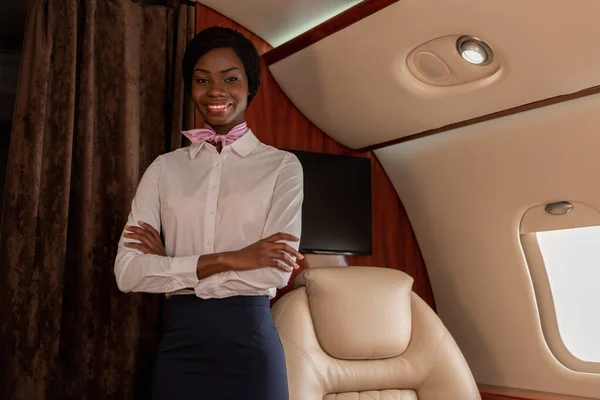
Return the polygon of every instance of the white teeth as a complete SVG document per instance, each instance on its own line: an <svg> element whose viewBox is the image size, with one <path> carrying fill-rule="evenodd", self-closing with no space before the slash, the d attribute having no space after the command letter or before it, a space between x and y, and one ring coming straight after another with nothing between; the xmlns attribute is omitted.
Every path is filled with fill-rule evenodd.
<svg viewBox="0 0 600 400"><path fill-rule="evenodd" d="M224 110L228 108L229 106L229 104L225 105L209 105L206 107L212 110Z"/></svg>

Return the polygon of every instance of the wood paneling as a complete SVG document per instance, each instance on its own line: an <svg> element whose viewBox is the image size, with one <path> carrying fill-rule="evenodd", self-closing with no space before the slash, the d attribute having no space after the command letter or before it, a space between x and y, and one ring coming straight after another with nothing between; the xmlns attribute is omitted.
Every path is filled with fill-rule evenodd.
<svg viewBox="0 0 600 400"><path fill-rule="evenodd" d="M311 29L270 51L264 56L264 60L267 65L271 65L335 33L377 12L400 0L365 0L330 19Z"/></svg>
<svg viewBox="0 0 600 400"><path fill-rule="evenodd" d="M594 400L591 398L565 395L542 392L517 389L496 386L484 385L479 385L480 392L483 400L504 400L508 399L529 400Z"/></svg>
<svg viewBox="0 0 600 400"><path fill-rule="evenodd" d="M434 301L423 259L405 210L384 170L372 152L360 153L351 150L341 145L326 135L309 121L290 101L280 88L263 61L261 80L261 88L246 113L248 124L262 142L279 148L368 157L372 160L372 219L373 253L369 256L348 256L346 260L348 265L389 267L405 271L415 278L414 291L434 308ZM229 27L240 31L248 36L262 52L270 46L257 36L223 16L202 5L197 4L197 31L216 25ZM292 289L292 283L278 292L278 298ZM202 125L202 120L197 120L196 126ZM300 262L301 270L306 267L304 263ZM299 271L295 271L292 281Z"/></svg>

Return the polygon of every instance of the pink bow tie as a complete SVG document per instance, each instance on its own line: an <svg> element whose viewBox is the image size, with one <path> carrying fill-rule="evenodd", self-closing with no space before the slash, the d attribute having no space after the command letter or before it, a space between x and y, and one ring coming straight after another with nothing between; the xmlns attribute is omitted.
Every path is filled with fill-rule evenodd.
<svg viewBox="0 0 600 400"><path fill-rule="evenodd" d="M235 141L245 134L248 130L246 121L234 127L226 134L219 134L215 132L213 128L206 124L205 124L204 128L185 131L181 132L185 136L193 143L209 142L215 145L220 142L223 148Z"/></svg>

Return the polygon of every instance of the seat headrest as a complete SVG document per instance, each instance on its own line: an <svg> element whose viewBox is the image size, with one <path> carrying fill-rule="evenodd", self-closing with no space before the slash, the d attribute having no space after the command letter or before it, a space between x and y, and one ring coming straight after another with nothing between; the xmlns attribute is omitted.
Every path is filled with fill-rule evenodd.
<svg viewBox="0 0 600 400"><path fill-rule="evenodd" d="M304 271L297 279L297 285L305 286L316 335L323 350L334 358L352 360L377 359L393 357L403 353L408 346L411 336L411 293L413 278L399 270L371 267L321 267Z"/></svg>

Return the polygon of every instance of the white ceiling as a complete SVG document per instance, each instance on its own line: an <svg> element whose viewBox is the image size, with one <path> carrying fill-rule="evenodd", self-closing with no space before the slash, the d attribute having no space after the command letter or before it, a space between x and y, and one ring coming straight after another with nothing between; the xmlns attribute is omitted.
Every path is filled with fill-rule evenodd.
<svg viewBox="0 0 600 400"><path fill-rule="evenodd" d="M278 46L325 21L362 1L361 0L237 0L194 0L224 15L253 32L274 47Z"/></svg>
<svg viewBox="0 0 600 400"><path fill-rule="evenodd" d="M271 70L281 87L295 105L315 124L334 139L351 148L360 148L543 99L576 91L600 84L600 51L596 51L600 28L596 21L600 13L600 1L596 0L443 0L402 0L272 65ZM406 72L406 56L415 47L434 38L452 34L469 34L487 40L502 63L500 78L487 87L460 87L441 88L423 84Z"/></svg>

